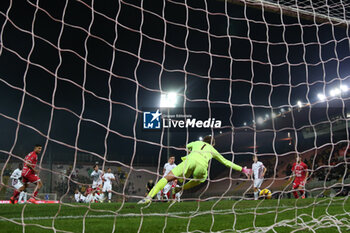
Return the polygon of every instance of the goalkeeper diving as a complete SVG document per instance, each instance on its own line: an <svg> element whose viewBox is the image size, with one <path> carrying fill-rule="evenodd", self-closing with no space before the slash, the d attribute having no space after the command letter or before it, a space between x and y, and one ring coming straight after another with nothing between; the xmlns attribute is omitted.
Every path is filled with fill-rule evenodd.
<svg viewBox="0 0 350 233"><path fill-rule="evenodd" d="M215 144L215 139L210 136L203 137L203 141L196 141L189 143L186 147L190 153L186 156L182 158L182 162L178 166L173 169L155 185L145 198L139 201L138 204L146 204L150 203L152 199L158 192L164 188L167 183L177 179L182 182L187 178L194 177L191 179L181 187L176 188L175 192L182 190L186 190L196 186L203 182L207 179L208 171L208 165L212 157L227 167L231 167L232 169L243 173L247 175L247 176L251 174L251 170L241 166L237 165L226 159L214 148Z"/></svg>

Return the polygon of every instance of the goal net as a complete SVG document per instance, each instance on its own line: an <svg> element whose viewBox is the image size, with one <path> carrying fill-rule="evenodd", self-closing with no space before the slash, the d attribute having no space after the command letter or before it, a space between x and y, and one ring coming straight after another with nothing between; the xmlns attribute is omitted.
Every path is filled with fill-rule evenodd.
<svg viewBox="0 0 350 233"><path fill-rule="evenodd" d="M122 1L71 0L55 1L31 0L22 1L4 0L0 4L0 156L1 170L0 203L8 203L14 191L11 175L36 143L43 145L36 164L43 184L38 196L44 204L36 205L30 204L0 205L0 222L8 232L21 231L89 232L94 229L112 232L350 232L349 132L348 128L350 87L349 2L344 0L336 1L211 0L191 1L184 0ZM136 205L163 176L169 158L174 157L177 165L187 153L186 145L193 141L201 141L207 134L215 138L215 147L226 159L244 167L253 168L253 154L263 165L248 177L213 160L209 164L207 177L194 188L181 191L181 195L173 196L174 183L167 196L165 189L155 197L150 205ZM110 194L101 186L99 192L94 189L101 183L93 183L95 164L102 172L114 174ZM30 184L27 190L29 200L36 186ZM101 199L95 197L95 192L100 193Z"/></svg>

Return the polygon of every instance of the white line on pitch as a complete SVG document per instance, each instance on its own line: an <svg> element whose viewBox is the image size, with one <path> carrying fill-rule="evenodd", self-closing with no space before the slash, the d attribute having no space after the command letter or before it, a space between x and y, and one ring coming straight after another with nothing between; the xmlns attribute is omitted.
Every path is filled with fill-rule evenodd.
<svg viewBox="0 0 350 233"><path fill-rule="evenodd" d="M216 210L210 211L212 210L204 211L192 211L184 212L186 211L179 212L157 213L148 213L144 214L132 213L120 214L96 215L88 215L84 218L109 218L116 217L144 217L157 216L180 217L176 215L193 214L196 216L209 214L216 213L228 213L226 214L233 213L231 209L226 209L222 210ZM39 220L62 219L79 219L84 217L83 215L79 215L75 216L59 216L55 217L51 216L41 217L24 217L23 220L31 221L32 220ZM236 210L251 210L272 209L276 209L276 207L260 207L256 208L257 207L253 208L235 209L235 213L236 212L238 212ZM282 209L295 208L295 206L279 206L278 209ZM8 219L16 221L21 220L23 219L21 218L8 218ZM316 206L327 206L327 204L319 204ZM0 219L0 221L6 221L6 219ZM299 207L303 209L303 206ZM311 207L307 207L305 208L309 208ZM263 214L265 213L261 213L259 214Z"/></svg>

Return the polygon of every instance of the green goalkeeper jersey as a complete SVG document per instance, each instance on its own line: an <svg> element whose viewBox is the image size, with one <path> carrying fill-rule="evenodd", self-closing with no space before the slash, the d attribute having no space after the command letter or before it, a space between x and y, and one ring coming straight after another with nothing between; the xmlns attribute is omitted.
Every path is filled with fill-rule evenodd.
<svg viewBox="0 0 350 233"><path fill-rule="evenodd" d="M187 156L183 157L182 156L182 160L190 159L195 161L205 167L208 168L209 161L213 158L215 159L226 166L226 167L230 167L235 170L239 171L243 170L241 166L237 165L226 159L211 145L205 142L201 141L195 141L188 144L187 143L187 148L190 152Z"/></svg>

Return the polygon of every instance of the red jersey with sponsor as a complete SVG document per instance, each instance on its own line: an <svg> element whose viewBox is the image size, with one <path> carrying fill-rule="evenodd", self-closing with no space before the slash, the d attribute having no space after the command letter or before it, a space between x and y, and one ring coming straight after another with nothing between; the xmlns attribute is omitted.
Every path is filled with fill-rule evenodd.
<svg viewBox="0 0 350 233"><path fill-rule="evenodd" d="M87 195L93 192L93 190L90 186L88 189L87 187L85 194L86 192L86 196Z"/></svg>
<svg viewBox="0 0 350 233"><path fill-rule="evenodd" d="M23 167L22 172L22 176L24 176L28 174L29 173L33 173L32 169L31 169L26 165L29 164L34 168L36 167L38 157L36 153L36 152L32 151L34 152L30 152L25 158L24 166Z"/></svg>
<svg viewBox="0 0 350 233"><path fill-rule="evenodd" d="M307 169L308 169L307 165L304 162L300 162L300 164L294 163L292 168L292 172L293 171L295 175L295 179L297 179L302 180L306 178Z"/></svg>

